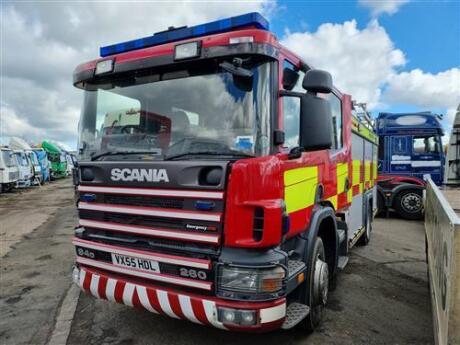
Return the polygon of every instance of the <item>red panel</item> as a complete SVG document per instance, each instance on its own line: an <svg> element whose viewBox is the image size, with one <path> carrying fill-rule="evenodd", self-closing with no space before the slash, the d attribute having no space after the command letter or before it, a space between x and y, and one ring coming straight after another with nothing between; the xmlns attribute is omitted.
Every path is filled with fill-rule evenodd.
<svg viewBox="0 0 460 345"><path fill-rule="evenodd" d="M92 278L92 274L87 272L85 276L85 278L83 284L83 288L85 291L89 291L90 287L91 280Z"/></svg>
<svg viewBox="0 0 460 345"><path fill-rule="evenodd" d="M282 211L282 203L284 196L284 187L280 167L280 159L276 156L266 156L257 158L240 160L233 164L228 183L224 231L225 237L225 246L234 247L252 247L252 248L273 246L279 244L281 239ZM264 208L264 230L261 242L253 240L253 223L254 211L256 207L260 207Z"/></svg>
<svg viewBox="0 0 460 345"><path fill-rule="evenodd" d="M114 293L115 300L119 303L123 303L123 296L124 288L126 283L123 281L117 280Z"/></svg>
<svg viewBox="0 0 460 345"><path fill-rule="evenodd" d="M201 322L206 325L211 325L206 316L206 315L202 301L199 301L201 300L195 298L191 298L191 302L192 308L197 319Z"/></svg>
<svg viewBox="0 0 460 345"><path fill-rule="evenodd" d="M103 276L100 276L99 280L98 289L98 293L101 299L107 299L106 293L107 277Z"/></svg>
<svg viewBox="0 0 460 345"><path fill-rule="evenodd" d="M187 319L183 313L180 304L179 299L177 294L174 294L168 293L168 297L171 308L176 315L178 316L182 319Z"/></svg>

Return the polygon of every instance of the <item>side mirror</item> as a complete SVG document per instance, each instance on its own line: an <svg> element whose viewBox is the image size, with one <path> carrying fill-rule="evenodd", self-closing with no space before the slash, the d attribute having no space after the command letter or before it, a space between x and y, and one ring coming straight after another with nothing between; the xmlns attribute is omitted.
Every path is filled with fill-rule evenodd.
<svg viewBox="0 0 460 345"><path fill-rule="evenodd" d="M300 111L300 125L299 146L303 148L307 151L330 149L332 146L332 118L331 107L329 101L310 93L301 96Z"/></svg>
<svg viewBox="0 0 460 345"><path fill-rule="evenodd" d="M314 94L319 93L331 93L333 87L331 74L329 72L321 70L310 70L305 73L302 85L305 90Z"/></svg>
<svg viewBox="0 0 460 345"><path fill-rule="evenodd" d="M283 81L282 79L283 88L290 91L294 88L299 78L299 73L296 72L289 68L284 68L283 71Z"/></svg>

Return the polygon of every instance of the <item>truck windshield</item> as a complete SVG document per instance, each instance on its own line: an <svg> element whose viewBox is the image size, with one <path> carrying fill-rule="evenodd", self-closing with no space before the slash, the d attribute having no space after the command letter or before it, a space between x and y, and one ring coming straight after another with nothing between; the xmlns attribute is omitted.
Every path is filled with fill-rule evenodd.
<svg viewBox="0 0 460 345"><path fill-rule="evenodd" d="M413 149L414 153L419 154L437 154L441 152L441 138L438 136L414 136L413 139Z"/></svg>
<svg viewBox="0 0 460 345"><path fill-rule="evenodd" d="M79 147L81 160L100 159L109 160L130 159L188 159L192 156L209 157L213 159L250 156L268 154L270 146L270 109L271 103L270 62L258 60L254 57L242 59L244 69L252 72L252 77L234 75L219 67L219 61L199 62L192 68L151 73L140 73L107 81L102 84L86 85L84 102L80 124Z"/></svg>
<svg viewBox="0 0 460 345"><path fill-rule="evenodd" d="M19 165L24 166L28 166L28 162L26 157L24 153L16 152L15 154L17 158L18 162Z"/></svg>
<svg viewBox="0 0 460 345"><path fill-rule="evenodd" d="M4 163L6 167L11 167L15 166L15 164L12 157L13 153L11 151L3 150L1 152L3 160Z"/></svg>

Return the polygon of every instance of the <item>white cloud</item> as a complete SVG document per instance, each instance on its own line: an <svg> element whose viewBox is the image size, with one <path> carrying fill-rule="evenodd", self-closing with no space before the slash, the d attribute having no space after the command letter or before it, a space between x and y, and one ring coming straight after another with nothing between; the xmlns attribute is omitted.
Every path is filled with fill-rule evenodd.
<svg viewBox="0 0 460 345"><path fill-rule="evenodd" d="M361 30L357 28L357 21L353 20L338 24L323 24L314 32L305 32L287 33L281 43L295 52L307 62L316 68L325 69L332 73L335 83L343 92L351 94L353 98L361 102L368 102L370 110L379 105L382 90L389 77L397 72L398 67L405 65L405 58L402 51L395 48L393 43L383 27L376 21L371 21L367 27Z"/></svg>
<svg viewBox="0 0 460 345"><path fill-rule="evenodd" d="M270 15L276 8L276 2L268 0L254 1L230 1L213 2L171 2L167 1L151 2L43 2L39 4L28 2L2 4L2 18L0 22L3 42L0 50L2 70L1 79L2 95L0 111L0 136L20 135L25 138L50 138L75 146L80 101L82 96L82 92L72 87L72 73L77 64L93 59L98 57L99 47L135 38L147 36L172 26L192 25L248 12L257 11Z"/></svg>
<svg viewBox="0 0 460 345"><path fill-rule="evenodd" d="M419 69L415 69L408 72L404 72L390 76L387 89L384 96L385 102L392 103L410 104L425 109L447 109L444 120L445 125L450 129L455 115L457 106L460 104L460 68L453 68L446 71L440 72L436 74L426 73Z"/></svg>
<svg viewBox="0 0 460 345"><path fill-rule="evenodd" d="M359 0L358 3L362 6L368 8L371 12L372 16L376 17L380 15L385 13L391 15L397 12L401 6L410 1L408 0Z"/></svg>

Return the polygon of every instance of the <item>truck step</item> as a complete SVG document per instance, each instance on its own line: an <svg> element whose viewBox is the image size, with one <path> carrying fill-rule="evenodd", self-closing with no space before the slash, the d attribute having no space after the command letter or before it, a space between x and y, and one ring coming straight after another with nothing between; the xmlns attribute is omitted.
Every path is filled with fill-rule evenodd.
<svg viewBox="0 0 460 345"><path fill-rule="evenodd" d="M343 270L346 266L348 264L349 258L348 256L339 256L338 263L338 268L341 270Z"/></svg>
<svg viewBox="0 0 460 345"><path fill-rule="evenodd" d="M288 266L289 278L290 278L297 275L306 269L306 267L305 263L299 260L289 260L288 262Z"/></svg>
<svg viewBox="0 0 460 345"><path fill-rule="evenodd" d="M305 280L306 276L305 271L306 273L306 268L307 268L305 263L299 260L288 260L288 272L287 289L287 293L288 293L292 292L295 288Z"/></svg>
<svg viewBox="0 0 460 345"><path fill-rule="evenodd" d="M308 316L310 310L309 306L296 302L292 302L294 303L289 304L286 311L286 318L281 328L286 330L294 327L301 322L304 318Z"/></svg>
<svg viewBox="0 0 460 345"><path fill-rule="evenodd" d="M339 229L337 231L338 234L339 244L343 243L343 240L344 242L346 238L346 234L345 230Z"/></svg>

